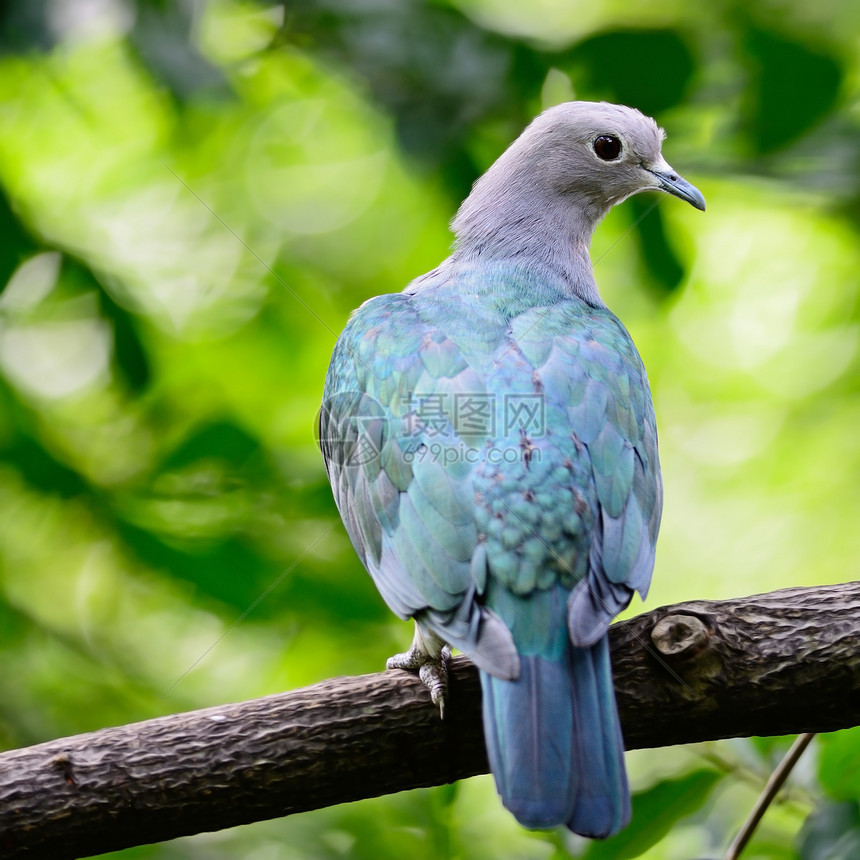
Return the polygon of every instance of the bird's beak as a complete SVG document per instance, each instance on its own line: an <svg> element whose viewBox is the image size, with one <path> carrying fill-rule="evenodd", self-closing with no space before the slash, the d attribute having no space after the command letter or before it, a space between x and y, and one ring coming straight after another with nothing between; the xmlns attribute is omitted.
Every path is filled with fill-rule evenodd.
<svg viewBox="0 0 860 860"><path fill-rule="evenodd" d="M643 168L657 180L652 187L666 192L686 201L699 210L704 211L706 207L704 196L696 187L684 179L665 162L661 158L662 163L656 164L652 167Z"/></svg>

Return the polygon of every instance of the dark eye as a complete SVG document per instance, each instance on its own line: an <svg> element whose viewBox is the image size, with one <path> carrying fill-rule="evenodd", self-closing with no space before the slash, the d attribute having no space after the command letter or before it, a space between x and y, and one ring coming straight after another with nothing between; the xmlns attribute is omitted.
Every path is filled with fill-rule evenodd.
<svg viewBox="0 0 860 860"><path fill-rule="evenodd" d="M622 147L621 141L617 137L610 135L601 135L594 140L593 144L593 148L598 157L605 161L611 161L616 159L620 155Z"/></svg>

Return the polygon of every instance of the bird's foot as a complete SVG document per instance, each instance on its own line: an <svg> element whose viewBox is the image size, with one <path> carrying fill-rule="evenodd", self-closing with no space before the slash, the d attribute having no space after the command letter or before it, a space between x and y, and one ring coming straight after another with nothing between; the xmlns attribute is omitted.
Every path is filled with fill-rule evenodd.
<svg viewBox="0 0 860 860"><path fill-rule="evenodd" d="M390 657L385 664L387 669L402 669L410 671L418 671L419 678L429 690L433 704L439 708L440 718L444 719L445 706L448 690L448 661L451 655L451 648L430 634L421 631L416 625L416 634L409 651Z"/></svg>

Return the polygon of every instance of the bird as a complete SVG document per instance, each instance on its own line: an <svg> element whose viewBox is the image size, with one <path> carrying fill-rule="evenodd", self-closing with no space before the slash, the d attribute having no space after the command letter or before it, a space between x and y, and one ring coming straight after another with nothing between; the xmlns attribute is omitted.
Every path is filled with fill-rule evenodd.
<svg viewBox="0 0 860 860"><path fill-rule="evenodd" d="M474 185L451 224L455 239L450 257L397 293L374 296L353 313L336 343L325 380L318 435L333 495L351 542L386 603L399 617L416 621L410 651L388 659L387 668L417 670L443 715L447 702L447 664L452 646L466 654L480 671L484 732L491 772L504 805L527 829L565 827L588 838L604 838L627 826L632 811L608 648L608 625L637 592L645 599L652 575L663 501L655 416L646 371L630 336L599 295L588 250L594 229L611 207L640 192L660 190L705 210L703 194L669 166L661 152L665 135L654 120L633 108L601 102L572 101L549 108L536 117Z"/></svg>

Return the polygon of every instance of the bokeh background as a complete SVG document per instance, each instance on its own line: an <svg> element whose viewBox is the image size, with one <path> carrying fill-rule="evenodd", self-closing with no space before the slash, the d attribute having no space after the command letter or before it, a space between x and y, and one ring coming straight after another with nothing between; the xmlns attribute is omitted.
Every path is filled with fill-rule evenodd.
<svg viewBox="0 0 860 860"><path fill-rule="evenodd" d="M860 306L860 5L850 0L630 4L616 0L296 0L290 3L174 0L6 0L0 14L0 749L304 685L339 674L376 671L412 634L388 612L351 550L329 492L313 432L328 356L351 310L373 294L397 291L449 252L448 222L471 184L540 109L574 97L620 101L652 114L668 130L667 160L703 190L710 206L704 215L672 198L636 197L611 212L594 240L596 274L605 299L631 330L651 375L660 429L667 504L649 607L688 598L720 598L856 578L860 545ZM628 755L635 796L633 825L607 844L524 831L501 809L488 777L122 852L128 858L653 858L715 857L727 845L789 740L729 741ZM860 735L848 731L820 740L802 763L790 794L769 813L747 857L828 860L860 856Z"/></svg>

